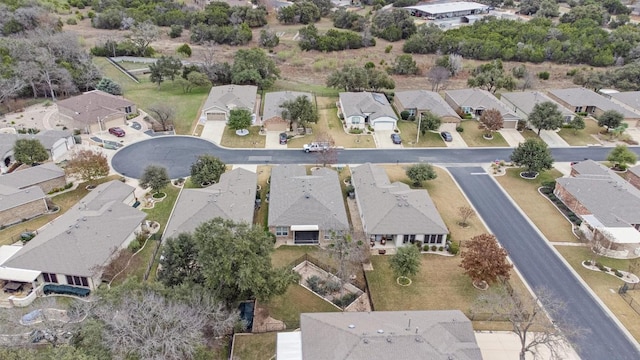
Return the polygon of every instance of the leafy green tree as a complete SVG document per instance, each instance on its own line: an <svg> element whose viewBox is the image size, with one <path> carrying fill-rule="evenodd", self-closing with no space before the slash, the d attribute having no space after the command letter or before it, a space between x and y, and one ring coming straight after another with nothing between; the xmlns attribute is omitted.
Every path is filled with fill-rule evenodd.
<svg viewBox="0 0 640 360"><path fill-rule="evenodd" d="M501 60L493 60L495 61L478 66L473 72L473 77L469 78L467 82L469 86L482 88L494 94L498 90L503 88L510 91L516 88L515 81L511 75L505 73Z"/></svg>
<svg viewBox="0 0 640 360"><path fill-rule="evenodd" d="M347 11L347 10L343 8L339 8L332 16L333 22L334 27L342 29L348 29L354 31L361 31L365 29L366 20L363 16L351 11Z"/></svg>
<svg viewBox="0 0 640 360"><path fill-rule="evenodd" d="M434 131L438 130L441 124L441 118L437 115L429 111L424 111L426 112L421 113L420 127L420 131L423 136L429 131Z"/></svg>
<svg viewBox="0 0 640 360"><path fill-rule="evenodd" d="M420 250L416 246L410 245L398 247L396 254L391 257L389 264L396 276L401 277L399 276L406 277L415 276L419 271L421 263L421 259Z"/></svg>
<svg viewBox="0 0 640 360"><path fill-rule="evenodd" d="M158 193L171 182L167 172L166 168L161 166L149 165L144 170L141 178L140 179L140 185L144 188L150 187L154 193Z"/></svg>
<svg viewBox="0 0 640 360"><path fill-rule="evenodd" d="M395 83L391 77L385 72L374 68L360 67L351 64L343 66L344 67L331 73L327 79L327 86L348 91L372 91L376 92L382 89L391 89L395 88Z"/></svg>
<svg viewBox="0 0 640 360"><path fill-rule="evenodd" d="M164 82L167 78L174 81L176 76L179 75L182 68L182 62L178 59L172 56L161 56L156 62L155 64L149 64L150 77L151 83L157 83L159 89L162 82Z"/></svg>
<svg viewBox="0 0 640 360"><path fill-rule="evenodd" d="M598 126L603 127L603 126L607 127L607 131L610 131L615 128L619 126L622 122L624 118L623 114L620 113L614 110L607 110L597 118Z"/></svg>
<svg viewBox="0 0 640 360"><path fill-rule="evenodd" d="M251 125L252 119L251 112L246 109L231 109L229 117L227 124L229 128L233 130L248 129Z"/></svg>
<svg viewBox="0 0 640 360"><path fill-rule="evenodd" d="M401 75L413 75L418 74L419 70L416 62L411 55L407 54L402 54L404 55L397 56L393 65L389 70L390 74Z"/></svg>
<svg viewBox="0 0 640 360"><path fill-rule="evenodd" d="M561 127L563 123L563 116L556 103L549 101L534 104L533 109L529 115L528 120L531 124L538 129L537 135L539 136L542 130L555 130Z"/></svg>
<svg viewBox="0 0 640 360"><path fill-rule="evenodd" d="M538 172L551 169L554 160L553 159L546 143L536 138L529 138L517 146L510 157L516 166L525 166L525 175L532 177Z"/></svg>
<svg viewBox="0 0 640 360"><path fill-rule="evenodd" d="M408 38L403 46L403 50L405 53L424 54L435 53L439 50L443 35L443 30L431 23L429 24L425 24L418 26L416 32ZM447 66L440 64L436 64L445 67Z"/></svg>
<svg viewBox="0 0 640 360"><path fill-rule="evenodd" d="M262 49L256 48L251 49L241 49L236 52L233 65L231 69L231 80L233 84L248 85L256 85L262 89L269 88L275 81L280 76L280 72L274 61L268 57Z"/></svg>
<svg viewBox="0 0 640 360"><path fill-rule="evenodd" d="M632 151L625 145L618 145L613 149L612 149L607 158L608 161L612 163L614 167L621 170L626 169L627 165L634 164L637 160L637 155Z"/></svg>
<svg viewBox="0 0 640 360"><path fill-rule="evenodd" d="M435 170L431 164L425 163L418 163L407 168L406 173L407 177L412 181L414 186L420 187L424 181L431 180L437 178L437 174Z"/></svg>
<svg viewBox="0 0 640 360"><path fill-rule="evenodd" d="M536 12L535 16L539 17L543 17L550 18L559 16L559 7L558 3L554 0L541 0L538 11Z"/></svg>
<svg viewBox="0 0 640 360"><path fill-rule="evenodd" d="M204 281L201 267L197 261L198 251L195 241L192 235L188 233L180 233L177 237L168 239L163 246L160 262L160 268L158 271L158 280L168 287L174 287L185 283L202 285Z"/></svg>
<svg viewBox="0 0 640 360"><path fill-rule="evenodd" d="M533 15L537 13L540 7L541 0L524 0L520 1L520 6L519 10L521 14L528 15Z"/></svg>
<svg viewBox="0 0 640 360"><path fill-rule="evenodd" d="M76 349L92 356L92 360L109 360L113 359L113 356L107 347L103 343L102 334L104 330L104 324L98 320L90 317L83 321L71 339L71 345Z"/></svg>
<svg viewBox="0 0 640 360"><path fill-rule="evenodd" d="M460 266L476 285L480 285L483 281L489 284L494 283L500 278L509 279L512 266L507 259L508 254L506 250L499 245L494 235L487 234L482 234L473 237L467 244L467 247L461 256L462 260Z"/></svg>
<svg viewBox="0 0 640 360"><path fill-rule="evenodd" d="M392 42L408 38L416 32L416 26L412 17L409 12L403 9L393 9L390 11L382 11L376 12L372 20L372 33L376 36Z"/></svg>
<svg viewBox="0 0 640 360"><path fill-rule="evenodd" d="M18 161L24 164L31 164L45 161L49 158L49 154L43 145L36 139L17 139L14 145L14 158Z"/></svg>
<svg viewBox="0 0 640 360"><path fill-rule="evenodd" d="M233 304L238 301L255 298L265 302L273 296L283 294L289 285L297 281L297 274L287 268L276 269L271 266L271 254L274 242L272 236L260 227L254 227L245 223L237 223L219 218L215 218L202 224L195 230L194 235L198 249L198 261L202 268L206 287L214 291L219 299L224 301L228 304Z"/></svg>
<svg viewBox="0 0 640 360"><path fill-rule="evenodd" d="M218 158L214 156L205 154L198 157L198 159L191 165L191 177L192 183L199 185L203 183L211 183L218 182L221 176L226 170L226 164Z"/></svg>
<svg viewBox="0 0 640 360"><path fill-rule="evenodd" d="M211 86L211 82L206 74L201 73L197 71L192 71L187 74L186 79L182 77L176 79L176 83L183 88L183 93L190 93L194 88L201 87L206 87Z"/></svg>
<svg viewBox="0 0 640 360"><path fill-rule="evenodd" d="M176 53L179 54L183 55L186 57L191 57L192 53L192 49L191 48L187 43L183 44L176 49Z"/></svg>
<svg viewBox="0 0 640 360"><path fill-rule="evenodd" d="M123 94L121 86L117 83L109 78L103 77L100 81L96 86L96 90L100 90L113 95L121 95Z"/></svg>
<svg viewBox="0 0 640 360"><path fill-rule="evenodd" d="M278 21L284 24L292 24L296 23L307 24L319 21L321 17L321 12L317 5L313 2L308 0L304 0L293 3L292 5L278 9L277 17Z"/></svg>
<svg viewBox="0 0 640 360"><path fill-rule="evenodd" d="M585 129L586 125L583 117L579 115L575 115L573 119L569 122L569 126L574 130L574 134L577 134L577 131Z"/></svg>
<svg viewBox="0 0 640 360"><path fill-rule="evenodd" d="M271 49L275 47L279 44L279 38L275 32L270 30L261 30L260 32L259 45L262 47L266 48Z"/></svg>
<svg viewBox="0 0 640 360"><path fill-rule="evenodd" d="M304 95L300 95L294 99L285 101L279 106L282 110L281 114L283 119L290 121L292 127L294 122L300 127L307 127L307 123L316 123L318 119L318 114L314 105L308 97Z"/></svg>

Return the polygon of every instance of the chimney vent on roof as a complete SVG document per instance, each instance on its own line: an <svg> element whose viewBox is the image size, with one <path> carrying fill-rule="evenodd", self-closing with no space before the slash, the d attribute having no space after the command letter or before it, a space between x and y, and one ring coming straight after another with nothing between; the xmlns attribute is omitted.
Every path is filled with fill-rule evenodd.
<svg viewBox="0 0 640 360"><path fill-rule="evenodd" d="M350 324L349 326L348 324L348 328L353 329L355 328L355 325L354 324Z"/></svg>
<svg viewBox="0 0 640 360"><path fill-rule="evenodd" d="M382 329L380 329L378 330L377 331L378 334L383 334L384 332L384 330Z"/></svg>

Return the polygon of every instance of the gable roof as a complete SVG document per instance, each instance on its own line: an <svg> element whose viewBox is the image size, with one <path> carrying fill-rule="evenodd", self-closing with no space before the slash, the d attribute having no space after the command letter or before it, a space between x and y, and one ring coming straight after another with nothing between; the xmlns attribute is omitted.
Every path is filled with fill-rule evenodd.
<svg viewBox="0 0 640 360"><path fill-rule="evenodd" d="M33 201L45 198L45 195L41 188L37 186L33 186L22 189L11 187L0 184L0 211L5 211Z"/></svg>
<svg viewBox="0 0 640 360"><path fill-rule="evenodd" d="M359 209L364 219L365 231L370 234L447 234L448 230L438 211L426 190L415 190L400 182L390 183L387 174L383 168L368 163L352 169L352 182L356 192L356 196L359 200Z"/></svg>
<svg viewBox="0 0 640 360"><path fill-rule="evenodd" d="M264 104L262 120L266 120L270 119L274 117L280 117L283 109L279 106L286 101L294 100L300 96L306 96L309 100L313 99L311 94L306 92L284 91L277 92L266 93L264 99Z"/></svg>
<svg viewBox="0 0 640 360"><path fill-rule="evenodd" d="M389 117L397 120L397 117L394 111L385 95L380 93L362 92L342 92L339 94L340 102L345 118L353 116L365 116L365 114L369 114L369 119L372 120L382 117Z"/></svg>
<svg viewBox="0 0 640 360"><path fill-rule="evenodd" d="M520 120L520 117L509 109L490 92L483 89L472 88L470 89L448 90L444 92L460 107L469 107L473 109L495 109L499 111L503 117L504 120Z"/></svg>
<svg viewBox="0 0 640 360"><path fill-rule="evenodd" d="M16 140L21 139L37 139L45 148L45 149L50 151L56 142L61 139L70 137L73 133L69 130L46 130L35 134L6 134L0 133L0 155L3 155L13 150Z"/></svg>
<svg viewBox="0 0 640 360"><path fill-rule="evenodd" d="M402 105L405 109L428 110L432 113L439 116L452 116L458 118L460 118L456 112L444 100L439 94L431 91L421 90L411 90L409 91L401 91L395 93L395 97Z"/></svg>
<svg viewBox="0 0 640 360"><path fill-rule="evenodd" d="M605 227L626 227L632 224L640 224L640 191L604 166L591 160L589 160L573 165L579 173L576 177L560 178L555 181L575 198Z"/></svg>
<svg viewBox="0 0 640 360"><path fill-rule="evenodd" d="M628 171L638 176L640 176L640 165L636 165L628 169Z"/></svg>
<svg viewBox="0 0 640 360"><path fill-rule="evenodd" d="M335 360L339 359L362 360L394 359L411 360L434 359L482 360L482 356L470 322L460 310L447 310L445 311L385 311L363 312L321 313L303 313L300 318L301 326L302 358L306 360Z"/></svg>
<svg viewBox="0 0 640 360"><path fill-rule="evenodd" d="M92 276L95 272L95 267L103 265L111 256L115 248L120 248L146 217L145 213L123 203L133 192L134 188L119 181L115 180L99 185L78 203L58 218L51 222L44 228L16 254L6 261L4 266L14 268L81 276Z"/></svg>
<svg viewBox="0 0 640 360"><path fill-rule="evenodd" d="M573 107L584 106L594 106L603 111L612 110L619 112L626 118L638 118L640 115L633 112L617 104L603 96L595 92L585 88L552 89L547 92Z"/></svg>
<svg viewBox="0 0 640 360"><path fill-rule="evenodd" d="M621 103L637 111L640 111L640 91L630 91L629 92L625 92L611 93L607 95L616 102Z"/></svg>
<svg viewBox="0 0 640 360"><path fill-rule="evenodd" d="M0 185L11 187L18 189L22 189L50 180L65 176L64 170L52 163L46 163L41 165L20 170L0 176Z"/></svg>
<svg viewBox="0 0 640 360"><path fill-rule="evenodd" d="M193 232L200 224L217 217L250 224L253 222L254 204L256 197L257 177L256 173L240 168L221 174L219 182L206 188L198 189L182 189L164 233L163 238L174 237L184 232Z"/></svg>
<svg viewBox="0 0 640 360"><path fill-rule="evenodd" d="M501 94L501 100L507 100L521 111L528 115L532 112L535 105L539 103L547 102L551 102L557 105L559 110L563 116L574 116L575 114L547 96L543 93L536 91L521 91L517 92L510 92Z"/></svg>
<svg viewBox="0 0 640 360"><path fill-rule="evenodd" d="M318 225L320 229L348 229L349 226L337 172L327 168L321 168L313 171L311 175L307 175L306 168L300 165L282 165L272 168L270 185L269 226L312 225Z"/></svg>
<svg viewBox="0 0 640 360"><path fill-rule="evenodd" d="M249 85L225 85L223 86L216 86L212 87L202 109L203 112L214 109L218 109L222 111L227 112L235 108L239 109L243 108L253 112L255 107L257 92L257 86Z"/></svg>
<svg viewBox="0 0 640 360"><path fill-rule="evenodd" d="M94 90L57 102L58 108L63 108L75 115L71 116L76 120L86 123L97 123L99 118L101 119L114 114L125 114L124 108L135 105L134 103L122 97L117 96L98 90Z"/></svg>

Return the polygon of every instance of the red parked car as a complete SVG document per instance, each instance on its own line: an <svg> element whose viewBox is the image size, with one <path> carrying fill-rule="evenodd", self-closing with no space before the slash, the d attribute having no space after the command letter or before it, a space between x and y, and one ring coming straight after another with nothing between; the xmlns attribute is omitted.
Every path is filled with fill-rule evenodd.
<svg viewBox="0 0 640 360"><path fill-rule="evenodd" d="M125 131L119 127L111 127L113 128L109 128L108 131L109 133L114 135L118 137L124 137L125 135Z"/></svg>

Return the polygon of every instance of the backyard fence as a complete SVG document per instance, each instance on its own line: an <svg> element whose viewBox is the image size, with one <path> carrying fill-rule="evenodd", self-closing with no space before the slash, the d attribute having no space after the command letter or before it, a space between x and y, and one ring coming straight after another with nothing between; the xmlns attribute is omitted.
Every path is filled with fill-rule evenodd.
<svg viewBox="0 0 640 360"><path fill-rule="evenodd" d="M137 83L140 83L139 79L134 75L122 66L112 58L110 57L106 57L107 61L113 65L119 70L132 80Z"/></svg>
<svg viewBox="0 0 640 360"><path fill-rule="evenodd" d="M158 234L153 234L150 238L149 240L155 240L156 242L156 247L154 250L153 255L149 260L149 262L146 270L144 276L144 280L147 281L154 263L161 246L162 242L157 235Z"/></svg>
<svg viewBox="0 0 640 360"><path fill-rule="evenodd" d="M640 302L627 293L619 293L621 297L625 300L636 313L640 315Z"/></svg>

